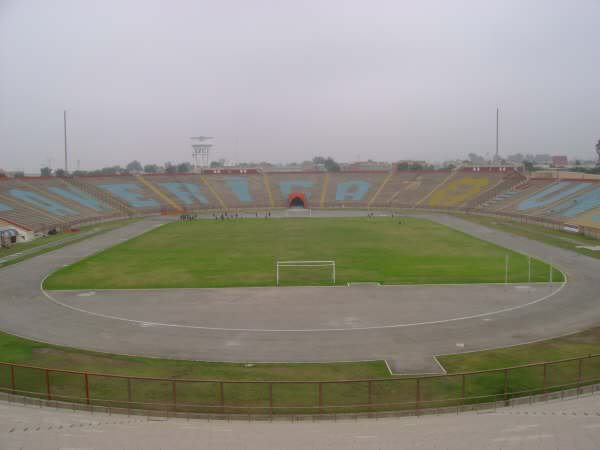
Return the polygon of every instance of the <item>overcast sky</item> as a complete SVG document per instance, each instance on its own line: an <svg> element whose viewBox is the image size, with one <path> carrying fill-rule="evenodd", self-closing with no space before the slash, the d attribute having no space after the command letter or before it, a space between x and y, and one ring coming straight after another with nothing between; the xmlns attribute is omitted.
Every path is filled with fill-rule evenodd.
<svg viewBox="0 0 600 450"><path fill-rule="evenodd" d="M222 0L216 1L0 0L0 167L36 172L52 158L54 167L61 166L63 155L63 109L68 111L70 162L73 167L79 159L82 169L126 163L136 158L144 163L191 160L190 136L207 135L215 137L214 157L238 161L300 161L319 154L345 161L360 159L395 160L412 158L438 160L464 157L469 153L494 154L496 105L501 107L501 153L547 153L594 158L594 144L600 137L600 0L350 1Z"/></svg>

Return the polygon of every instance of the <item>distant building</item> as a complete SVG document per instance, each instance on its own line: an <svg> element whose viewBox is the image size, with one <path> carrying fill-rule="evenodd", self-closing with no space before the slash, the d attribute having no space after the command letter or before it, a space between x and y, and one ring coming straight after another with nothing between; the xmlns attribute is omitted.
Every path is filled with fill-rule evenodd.
<svg viewBox="0 0 600 450"><path fill-rule="evenodd" d="M568 160L567 156L561 155L555 155L557 156L552 156L552 165L555 167L564 167L568 166Z"/></svg>
<svg viewBox="0 0 600 450"><path fill-rule="evenodd" d="M392 164L388 162L374 161L370 160L368 161L359 161L347 163L340 163L340 168L342 171L363 170L391 170Z"/></svg>

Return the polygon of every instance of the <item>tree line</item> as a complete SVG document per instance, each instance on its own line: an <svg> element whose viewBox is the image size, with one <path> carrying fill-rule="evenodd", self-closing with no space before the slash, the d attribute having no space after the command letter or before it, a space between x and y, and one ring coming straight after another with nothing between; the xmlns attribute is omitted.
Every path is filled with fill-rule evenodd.
<svg viewBox="0 0 600 450"><path fill-rule="evenodd" d="M164 165L150 164L142 165L141 161L133 160L124 167L119 165L109 166L99 169L89 171L83 170L75 170L69 174L74 176L89 175L114 175L138 173L143 173L147 174L160 173L172 174L181 173L190 173L192 170L192 165L188 162L174 164L168 161ZM54 170L49 167L43 167L40 171L40 176L55 176L60 177L68 175L63 168Z"/></svg>

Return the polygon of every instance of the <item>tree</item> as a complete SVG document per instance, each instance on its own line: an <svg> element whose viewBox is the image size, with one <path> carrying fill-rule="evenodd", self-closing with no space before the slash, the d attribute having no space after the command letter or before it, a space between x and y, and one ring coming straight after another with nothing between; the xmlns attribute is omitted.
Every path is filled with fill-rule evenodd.
<svg viewBox="0 0 600 450"><path fill-rule="evenodd" d="M186 162L185 162L177 165L177 172L180 173L189 173L192 171L192 167L190 163Z"/></svg>
<svg viewBox="0 0 600 450"><path fill-rule="evenodd" d="M397 164L397 170L401 171L404 170L409 170L409 163L406 161L402 161Z"/></svg>
<svg viewBox="0 0 600 450"><path fill-rule="evenodd" d="M101 174L106 175L113 175L121 173L123 170L120 166L116 165L117 166L111 166L102 168L100 171Z"/></svg>
<svg viewBox="0 0 600 450"><path fill-rule="evenodd" d="M143 170L142 164L139 161L135 160L127 164L126 169L129 172L142 172Z"/></svg>
<svg viewBox="0 0 600 450"><path fill-rule="evenodd" d="M222 167L222 166L221 162L217 161L211 161L210 166L212 168L218 168Z"/></svg>
<svg viewBox="0 0 600 450"><path fill-rule="evenodd" d="M327 159L321 156L315 156L312 160L313 163L316 164L325 164Z"/></svg>
<svg viewBox="0 0 600 450"><path fill-rule="evenodd" d="M168 174L175 174L177 171L177 167L170 162L166 162L164 166L165 168L165 172Z"/></svg>
<svg viewBox="0 0 600 450"><path fill-rule="evenodd" d="M330 157L329 157L325 160L324 164L325 168L328 172L338 172L340 171L340 167L338 163Z"/></svg>
<svg viewBox="0 0 600 450"><path fill-rule="evenodd" d="M65 177L66 175L66 171L63 169L57 169L55 172L55 176L60 177Z"/></svg>
<svg viewBox="0 0 600 450"><path fill-rule="evenodd" d="M159 166L155 164L146 164L143 169L145 173L158 173L159 171Z"/></svg>
<svg viewBox="0 0 600 450"><path fill-rule="evenodd" d="M42 167L40 171L40 175L44 177L47 177L52 175L52 169L48 167Z"/></svg>
<svg viewBox="0 0 600 450"><path fill-rule="evenodd" d="M476 165L482 165L486 163L486 159L481 156L473 153L469 153L468 156L470 163Z"/></svg>
<svg viewBox="0 0 600 450"><path fill-rule="evenodd" d="M535 167L534 168L534 163L530 161L523 161L523 165L526 171L530 172L534 171Z"/></svg>
<svg viewBox="0 0 600 450"><path fill-rule="evenodd" d="M13 176L16 178L23 178L25 175L26 174L22 171L17 171L13 173Z"/></svg>

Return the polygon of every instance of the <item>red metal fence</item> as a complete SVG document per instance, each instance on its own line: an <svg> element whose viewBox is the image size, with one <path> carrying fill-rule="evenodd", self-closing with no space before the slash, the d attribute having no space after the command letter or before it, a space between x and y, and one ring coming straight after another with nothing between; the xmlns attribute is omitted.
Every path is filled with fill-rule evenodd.
<svg viewBox="0 0 600 450"><path fill-rule="evenodd" d="M17 395L67 402L125 409L160 410L175 413L213 413L258 415L346 413L394 411L421 411L425 409L463 406L472 404L505 401L525 395L542 394L573 388L579 390L583 385L600 382L600 355L590 355L584 357L498 369L445 375L330 381L243 381L157 378L129 376L45 368L0 362L0 391Z"/></svg>

